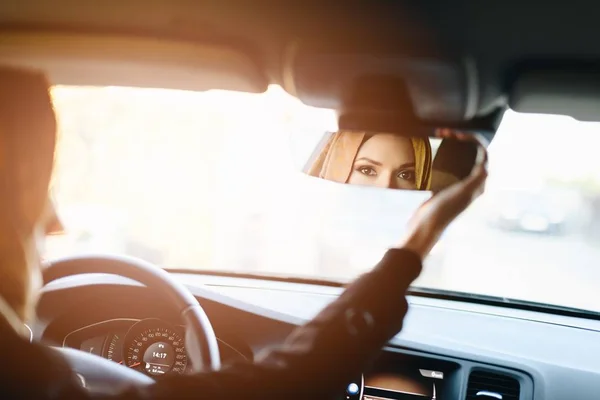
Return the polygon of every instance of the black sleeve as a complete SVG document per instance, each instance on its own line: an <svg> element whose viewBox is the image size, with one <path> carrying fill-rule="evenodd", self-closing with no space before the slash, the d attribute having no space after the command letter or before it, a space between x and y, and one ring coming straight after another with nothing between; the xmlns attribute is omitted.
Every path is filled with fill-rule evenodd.
<svg viewBox="0 0 600 400"><path fill-rule="evenodd" d="M190 376L172 376L145 388L133 388L106 398L126 400L176 399L204 399L211 400L240 398L285 399L328 399L337 393L342 394L346 384L362 372L369 362L379 351L401 328L407 305L405 294L408 286L418 275L421 269L421 261L417 255L406 250L394 249L388 251L379 264L370 272L357 279L337 300L333 302L308 323L296 329L281 346L258 357L254 363L241 364L225 367L221 371L202 373ZM59 391L62 398L92 398L72 380Z"/></svg>

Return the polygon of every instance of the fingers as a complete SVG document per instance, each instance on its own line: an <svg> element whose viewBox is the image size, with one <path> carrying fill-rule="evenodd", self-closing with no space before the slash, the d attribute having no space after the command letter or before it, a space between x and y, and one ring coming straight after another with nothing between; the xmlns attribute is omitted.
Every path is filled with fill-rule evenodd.
<svg viewBox="0 0 600 400"><path fill-rule="evenodd" d="M439 128L434 131L435 136L443 139L450 138L456 139L462 141L469 141L477 143L483 147L487 147L485 140L482 136L474 133L469 132L469 133L456 130L449 128Z"/></svg>
<svg viewBox="0 0 600 400"><path fill-rule="evenodd" d="M448 128L440 128L435 131L435 135L440 138L446 139L451 138L463 141L472 141L472 136L474 135L469 134L456 130L455 130Z"/></svg>
<svg viewBox="0 0 600 400"><path fill-rule="evenodd" d="M470 175L463 180L443 190L431 198L432 202L431 205L438 208L437 215L443 227L465 210L473 201L483 193L484 188L487 177L487 170L484 164L480 164L475 167Z"/></svg>
<svg viewBox="0 0 600 400"><path fill-rule="evenodd" d="M476 162L469 175L464 179L447 187L436 193L421 206L413 216L409 224L408 234L402 245L414 251L423 257L427 255L443 231L460 214L478 197L483 193L487 176L487 152L484 146L472 135L453 131L449 129L441 129L436 132L439 137L447 138L452 137L461 140L476 142L478 147Z"/></svg>
<svg viewBox="0 0 600 400"><path fill-rule="evenodd" d="M475 167L471 175L461 182L456 185L448 195L455 199L451 201L455 202L455 211L457 214L463 211L477 198L484 192L485 184L487 177L487 171L484 166L480 165Z"/></svg>
<svg viewBox="0 0 600 400"><path fill-rule="evenodd" d="M482 135L474 133L467 133L448 128L440 128L435 130L435 136L444 139L454 139L460 141L474 143L477 147L477 152L474 166L472 170L472 174L477 165L482 165L487 166L488 154L486 149L488 144L487 140Z"/></svg>
<svg viewBox="0 0 600 400"><path fill-rule="evenodd" d="M464 181L468 188L467 190L472 190L476 198L484 192L485 184L488 176L487 167L487 162L483 161L482 163L476 164L468 177ZM487 160L487 152L486 152L486 158L483 160Z"/></svg>

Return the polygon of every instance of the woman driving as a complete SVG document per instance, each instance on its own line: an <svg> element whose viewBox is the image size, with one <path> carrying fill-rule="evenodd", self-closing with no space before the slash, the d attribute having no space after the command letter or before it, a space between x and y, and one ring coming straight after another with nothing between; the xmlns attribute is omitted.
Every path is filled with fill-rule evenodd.
<svg viewBox="0 0 600 400"><path fill-rule="evenodd" d="M363 132L347 131L338 131L330 137L327 143L309 170L309 175L336 182L396 189L413 190L429 190L431 184L432 164L432 153L430 144L427 139L416 137L409 138L391 134L380 133L371 135Z"/></svg>
<svg viewBox="0 0 600 400"><path fill-rule="evenodd" d="M56 140L56 126L47 79L39 72L0 67L0 179L2 192L0 197L0 350L5 368L0 379L0 391L4 398L48 399L170 399L175 398L214 399L248 398L327 399L340 392L348 381L360 373L381 348L400 331L407 308L405 293L409 285L420 273L421 263L447 225L481 193L487 175L483 164L478 165L468 177L435 195L415 213L406 235L390 250L372 270L356 280L341 296L305 325L297 328L283 344L257 357L254 362L231 365L219 370L191 375L169 376L147 387L132 387L102 395L88 392L80 383L60 354L40 343L30 343L22 324L33 318L41 281L39 249L52 215L48 197ZM374 136L357 145L359 156L386 166L385 177L399 186L397 179L411 181L410 171L414 170L414 187L426 188L429 180L430 156L428 161L426 148L414 152L413 161L387 166L387 160L371 159L367 144L378 136ZM351 168L337 176L352 178L356 170L367 177L373 176L369 167L381 176L377 163L359 165L353 162ZM389 142L392 138L378 137Z"/></svg>

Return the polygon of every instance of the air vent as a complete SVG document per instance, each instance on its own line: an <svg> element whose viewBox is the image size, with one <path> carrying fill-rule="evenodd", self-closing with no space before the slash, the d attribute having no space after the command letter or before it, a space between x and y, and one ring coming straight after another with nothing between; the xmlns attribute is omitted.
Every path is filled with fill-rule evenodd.
<svg viewBox="0 0 600 400"><path fill-rule="evenodd" d="M498 373L483 371L474 371L469 375L466 400L518 400L520 392L520 385L518 380L512 377Z"/></svg>

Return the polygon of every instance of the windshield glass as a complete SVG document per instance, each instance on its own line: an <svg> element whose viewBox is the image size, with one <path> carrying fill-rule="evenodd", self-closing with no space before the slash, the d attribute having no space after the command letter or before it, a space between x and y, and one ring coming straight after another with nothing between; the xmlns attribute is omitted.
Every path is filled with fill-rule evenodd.
<svg viewBox="0 0 600 400"><path fill-rule="evenodd" d="M200 93L170 90L130 88L54 87L52 93L59 122L59 138L52 192L67 234L48 238L45 258L92 252L131 254L167 268L250 273L347 281L372 267L387 248L400 240L409 215L430 195L426 192L399 191L335 184L300 173L315 147L327 132L337 129L334 112L307 107L275 85L262 95L217 91ZM490 147L490 176L485 195L453 223L426 261L424 271L414 286L503 297L600 311L600 300L596 294L600 273L600 158L595 153L600 146L600 124L579 122L564 116L520 114L508 110Z"/></svg>

